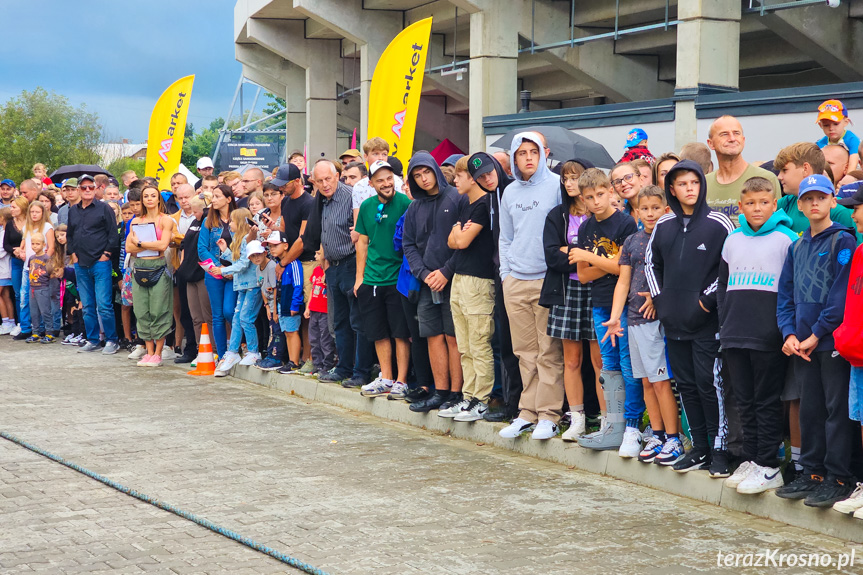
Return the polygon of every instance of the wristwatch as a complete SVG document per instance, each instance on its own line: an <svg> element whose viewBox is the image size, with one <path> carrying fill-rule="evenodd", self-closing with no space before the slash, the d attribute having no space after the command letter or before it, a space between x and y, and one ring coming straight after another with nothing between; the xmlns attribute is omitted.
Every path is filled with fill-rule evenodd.
<svg viewBox="0 0 863 575"><path fill-rule="evenodd" d="M142 248L142 244L139 240L137 243L137 247L140 248Z"/></svg>

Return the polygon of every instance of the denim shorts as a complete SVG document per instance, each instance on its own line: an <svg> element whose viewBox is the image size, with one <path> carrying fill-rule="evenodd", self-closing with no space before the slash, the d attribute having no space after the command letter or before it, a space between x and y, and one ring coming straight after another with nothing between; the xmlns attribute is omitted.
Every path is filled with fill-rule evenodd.
<svg viewBox="0 0 863 575"><path fill-rule="evenodd" d="M852 366L851 371L849 390L849 415L850 419L863 423L863 368Z"/></svg>
<svg viewBox="0 0 863 575"><path fill-rule="evenodd" d="M279 316L279 324L282 331L285 332L291 333L299 331L301 323L302 318L302 314L298 314L291 316Z"/></svg>

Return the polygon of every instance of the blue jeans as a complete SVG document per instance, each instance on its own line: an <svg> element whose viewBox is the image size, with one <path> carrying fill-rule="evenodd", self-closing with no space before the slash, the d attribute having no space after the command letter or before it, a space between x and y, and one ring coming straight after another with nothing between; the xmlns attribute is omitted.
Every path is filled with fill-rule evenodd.
<svg viewBox="0 0 863 575"><path fill-rule="evenodd" d="M359 377L368 381L375 357L374 344L367 340L362 329L359 306L353 293L356 276L356 263L354 258L329 267L326 272L327 291L333 317L336 346L339 358L336 368L338 375L342 377Z"/></svg>
<svg viewBox="0 0 863 575"><path fill-rule="evenodd" d="M593 313L594 325L602 357L602 370L607 371L621 371L624 379L625 391L624 415L628 425L635 420L641 421L645 407L642 382L634 378L630 358L627 331L627 309L625 306L621 316L621 326L623 330L623 337L617 337L613 347L610 339L602 342L603 338L607 332L607 328L601 323L609 320L611 307L593 307Z"/></svg>
<svg viewBox="0 0 863 575"><path fill-rule="evenodd" d="M30 323L29 308L22 308L23 292L29 292L29 288L22 291L22 283L26 275L23 271L23 261L15 257L11 257L12 286L13 290L16 316L23 333L30 333Z"/></svg>
<svg viewBox="0 0 863 575"><path fill-rule="evenodd" d="M236 292L237 299L232 321L232 328L228 351L239 352L243 334L245 334L247 350L255 353L259 351L257 332L255 322L262 303L261 289L256 288Z"/></svg>
<svg viewBox="0 0 863 575"><path fill-rule="evenodd" d="M89 342L96 344L100 342L100 322L107 342L117 342L118 337L116 330L113 305L112 266L110 261L98 261L87 267L75 264L75 270L78 289L83 311L86 337Z"/></svg>
<svg viewBox="0 0 863 575"><path fill-rule="evenodd" d="M232 324L237 297L233 289L232 280L217 279L207 274L204 279L206 289L210 300L212 315L212 333L218 356L222 358L227 350L227 324Z"/></svg>

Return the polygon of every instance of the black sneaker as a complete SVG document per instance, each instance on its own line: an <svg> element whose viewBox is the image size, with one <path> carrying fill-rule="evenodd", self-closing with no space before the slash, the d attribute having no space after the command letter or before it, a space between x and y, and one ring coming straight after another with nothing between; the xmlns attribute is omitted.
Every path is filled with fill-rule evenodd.
<svg viewBox="0 0 863 575"><path fill-rule="evenodd" d="M710 458L706 452L696 449L692 449L687 453L675 462L672 468L675 472L683 473L695 470L708 469L710 465Z"/></svg>
<svg viewBox="0 0 863 575"><path fill-rule="evenodd" d="M341 382L341 386L345 388L355 388L364 386L368 383L363 378L359 377L352 377Z"/></svg>
<svg viewBox="0 0 863 575"><path fill-rule="evenodd" d="M421 401L431 396L433 394L426 388L421 386L409 390L406 392L404 398L407 403L412 403L417 401Z"/></svg>
<svg viewBox="0 0 863 575"><path fill-rule="evenodd" d="M337 371L335 367L332 369L319 375L319 381L324 382L338 383L342 381L347 378L341 376Z"/></svg>
<svg viewBox="0 0 863 575"><path fill-rule="evenodd" d="M18 341L26 340L32 336L32 332L22 332L17 335L12 337L13 340Z"/></svg>
<svg viewBox="0 0 863 575"><path fill-rule="evenodd" d="M731 476L730 460L728 452L724 450L713 449L711 460L709 468L709 475L713 478L725 478Z"/></svg>
<svg viewBox="0 0 863 575"><path fill-rule="evenodd" d="M805 474L801 473L794 481L777 489L775 493L779 497L787 499L805 499L816 491L824 480L822 476L813 474Z"/></svg>
<svg viewBox="0 0 863 575"><path fill-rule="evenodd" d="M414 412L425 413L433 410L440 409L443 404L447 401L449 395L449 391L435 391L435 393L427 399L415 402L410 404L409 409Z"/></svg>
<svg viewBox="0 0 863 575"><path fill-rule="evenodd" d="M854 490L856 486L855 481L841 480L834 478L827 478L811 493L805 499L804 504L811 507L819 507L821 508L832 507L835 502L842 500L847 499Z"/></svg>
<svg viewBox="0 0 863 575"><path fill-rule="evenodd" d="M496 405L492 404L489 405L488 409L483 416L483 420L491 422L504 422L508 421L506 406L502 402L498 402Z"/></svg>
<svg viewBox="0 0 863 575"><path fill-rule="evenodd" d="M300 366L290 361L278 369L278 373L283 374L292 374L296 372Z"/></svg>
<svg viewBox="0 0 863 575"><path fill-rule="evenodd" d="M440 410L444 410L448 409L453 406L460 403L464 400L462 392L449 392L449 396L445 402L439 407Z"/></svg>

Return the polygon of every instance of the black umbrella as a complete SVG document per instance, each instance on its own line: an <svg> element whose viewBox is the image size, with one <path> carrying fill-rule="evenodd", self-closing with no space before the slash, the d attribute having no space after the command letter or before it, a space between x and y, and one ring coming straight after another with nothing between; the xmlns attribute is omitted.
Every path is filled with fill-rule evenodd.
<svg viewBox="0 0 863 575"><path fill-rule="evenodd" d="M551 159L562 162L577 157L590 161L597 167L610 168L616 164L607 151L602 145L576 133L559 126L538 126L511 130L490 145L509 151L514 137L519 133L528 131L539 132L545 136L550 152Z"/></svg>
<svg viewBox="0 0 863 575"><path fill-rule="evenodd" d="M69 178L77 178L85 174L93 176L100 174L113 178L113 175L98 165L75 164L63 166L54 171L49 177L52 181L56 183Z"/></svg>

